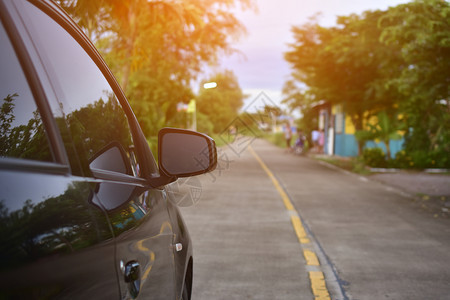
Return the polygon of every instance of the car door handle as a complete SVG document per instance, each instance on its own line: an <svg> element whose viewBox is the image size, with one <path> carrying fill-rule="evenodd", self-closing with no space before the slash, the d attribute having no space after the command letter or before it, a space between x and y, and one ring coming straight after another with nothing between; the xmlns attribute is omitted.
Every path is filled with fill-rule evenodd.
<svg viewBox="0 0 450 300"><path fill-rule="evenodd" d="M140 291L140 266L138 262L134 261L130 261L125 265L124 276L125 281L128 285L128 290L129 288L130 296L135 299L138 295Z"/></svg>

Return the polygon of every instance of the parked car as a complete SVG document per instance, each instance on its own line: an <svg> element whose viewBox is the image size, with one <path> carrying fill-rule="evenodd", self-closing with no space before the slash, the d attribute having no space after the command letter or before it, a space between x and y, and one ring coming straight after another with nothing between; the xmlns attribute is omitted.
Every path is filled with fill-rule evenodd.
<svg viewBox="0 0 450 300"><path fill-rule="evenodd" d="M157 164L137 121L118 83L93 45L69 16L51 1L0 0L0 236L0 299L66 298L97 299L101 298L114 299L142 298L157 299L190 299L192 284L193 257L189 234L181 216L166 190L166 186L178 178L202 174L213 170L217 164L215 143L210 137L196 132L166 127L159 132Z"/></svg>

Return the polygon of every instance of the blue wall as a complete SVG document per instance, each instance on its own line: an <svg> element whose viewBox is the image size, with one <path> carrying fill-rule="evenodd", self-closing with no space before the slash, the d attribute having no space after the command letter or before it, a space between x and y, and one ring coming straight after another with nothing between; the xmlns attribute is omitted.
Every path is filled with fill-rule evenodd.
<svg viewBox="0 0 450 300"><path fill-rule="evenodd" d="M357 156L358 154L358 145L354 136L355 135L349 134L336 134L335 137L334 154L340 156L346 157L350 157Z"/></svg>
<svg viewBox="0 0 450 300"><path fill-rule="evenodd" d="M399 140L390 140L389 145L391 153L391 158L395 158L396 153L402 150L404 142L404 140L403 138ZM386 148L384 144L385 143L378 142L380 143L375 143L374 141L370 141L366 143L365 147L368 148L381 148L386 154Z"/></svg>
<svg viewBox="0 0 450 300"><path fill-rule="evenodd" d="M339 156L350 157L354 157L358 155L358 145L355 136L351 134L336 134L335 139L335 148L334 154ZM403 137L401 140L391 140L390 143L391 157L394 158L397 152L401 151L404 143ZM386 153L385 147L383 143L375 143L374 141L370 141L366 143L365 148L381 148Z"/></svg>

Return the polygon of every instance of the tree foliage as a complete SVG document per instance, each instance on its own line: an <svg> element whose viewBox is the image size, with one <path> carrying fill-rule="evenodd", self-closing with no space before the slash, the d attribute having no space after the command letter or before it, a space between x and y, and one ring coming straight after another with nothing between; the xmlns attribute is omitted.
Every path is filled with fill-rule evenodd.
<svg viewBox="0 0 450 300"><path fill-rule="evenodd" d="M242 107L245 96L240 87L236 76L230 71L226 70L226 71L218 73L210 77L208 81L215 82L217 83L217 87L212 89L201 89L197 98L197 109L200 114L207 116L209 121L212 123L214 132L219 133L227 129L227 128L238 115L238 111ZM202 120L206 122L207 120Z"/></svg>
<svg viewBox="0 0 450 300"><path fill-rule="evenodd" d="M21 124L14 124L16 117L14 111L17 100L21 100L18 94L14 93L6 96L0 104L0 157L10 157L30 159L45 161L52 161L52 155L49 148L46 135L41 117L38 111L36 110L32 112L32 116L29 120L25 121Z"/></svg>
<svg viewBox="0 0 450 300"><path fill-rule="evenodd" d="M293 76L294 80L299 81L307 86L307 90L300 94L296 93L297 99L309 101L306 105L323 100L333 104L344 104L346 112L350 115L357 130L362 130L367 111L384 109L392 105L391 99L385 97L385 94L376 91L376 82L380 77L386 63L383 59L392 51L381 45L379 38L381 31L377 26L379 18L385 13L381 11L367 11L362 16L354 15L338 18L336 27L326 28L317 24L311 23L292 29L296 43L291 45L291 51L286 53L285 58L293 67L294 71ZM285 89L289 89L289 82Z"/></svg>
<svg viewBox="0 0 450 300"><path fill-rule="evenodd" d="M153 1L139 0L99 0L94 2L85 0L60 0L59 3L70 13L95 41L126 93L146 134L151 136L162 122L169 126L174 121L177 103L181 101L185 102L193 97L190 84L200 72L203 65L215 63L220 53L232 53L230 42L245 32L243 26L229 10L237 5L244 9L252 7L251 0L215 0L211 1L197 0L157 0Z"/></svg>
<svg viewBox="0 0 450 300"><path fill-rule="evenodd" d="M394 45L400 49L403 62L399 67L400 73L398 77L389 78L388 84L396 87L403 97L399 104L402 111L405 115L407 124L410 129L406 137L406 149L410 152L428 152L432 155L442 156L440 160L443 164L450 165L450 160L447 155L450 151L450 5L447 1L430 0L426 1L421 0L391 8L388 12L379 22L383 32L381 39L386 45Z"/></svg>
<svg viewBox="0 0 450 300"><path fill-rule="evenodd" d="M315 102L323 100L331 104L342 104L346 113L350 116L357 131L361 131L367 120L381 112L393 117L401 115L407 126L405 148L410 151L429 151L443 154L450 152L450 101L450 6L447 1L433 0L417 0L412 2L392 7L385 11L367 11L359 15L342 16L337 18L337 25L333 27L323 27L314 21L292 29L295 41L285 55L285 59L291 64L293 71L291 80L286 83L283 92L287 97L285 101L291 105L303 107L306 116ZM359 144L361 150L364 143L362 138ZM393 133L399 128L392 128Z"/></svg>

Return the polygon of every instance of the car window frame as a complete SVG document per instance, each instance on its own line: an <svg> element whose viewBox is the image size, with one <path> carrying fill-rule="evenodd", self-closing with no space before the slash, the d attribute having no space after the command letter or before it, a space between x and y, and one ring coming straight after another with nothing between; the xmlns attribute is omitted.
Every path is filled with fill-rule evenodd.
<svg viewBox="0 0 450 300"><path fill-rule="evenodd" d="M137 157L140 163L142 173L140 177L112 172L105 172L97 173L94 178L130 182L134 182L142 184L150 178L159 177L159 170L137 120L133 112L123 91L109 68L96 48L79 27L66 13L55 4L51 2L41 2L29 0L27 1L35 6L61 26L64 30L74 38L92 60L104 77L110 86L120 104L128 122L133 140ZM22 34L25 34L30 41L31 46L36 54L32 64L38 64L42 66L39 68L45 75L50 83L53 75L49 74L43 66L38 54L39 51L34 44L33 36L26 30L27 26L23 21L19 8L21 4L11 0L2 0L11 2L11 6L15 8L20 21L23 30ZM67 160L64 162L70 166L66 150L52 113L50 106L47 101L51 101L54 99L48 99L43 91L48 112L58 133L59 141L58 146L63 148L64 153ZM53 92L52 98L57 99ZM37 80L40 80L39 74Z"/></svg>
<svg viewBox="0 0 450 300"><path fill-rule="evenodd" d="M6 1L0 1L0 21L6 32L22 69L43 123L44 128L47 138L48 145L52 155L53 161L48 162L36 160L19 158L6 157L0 159L0 167L3 169L22 170L39 171L49 173L62 174L66 174L70 173L70 167L65 149L62 147L62 141L54 119L47 101L47 98L41 83L40 77L31 58L30 53L22 34L14 19L18 17L14 8Z"/></svg>

